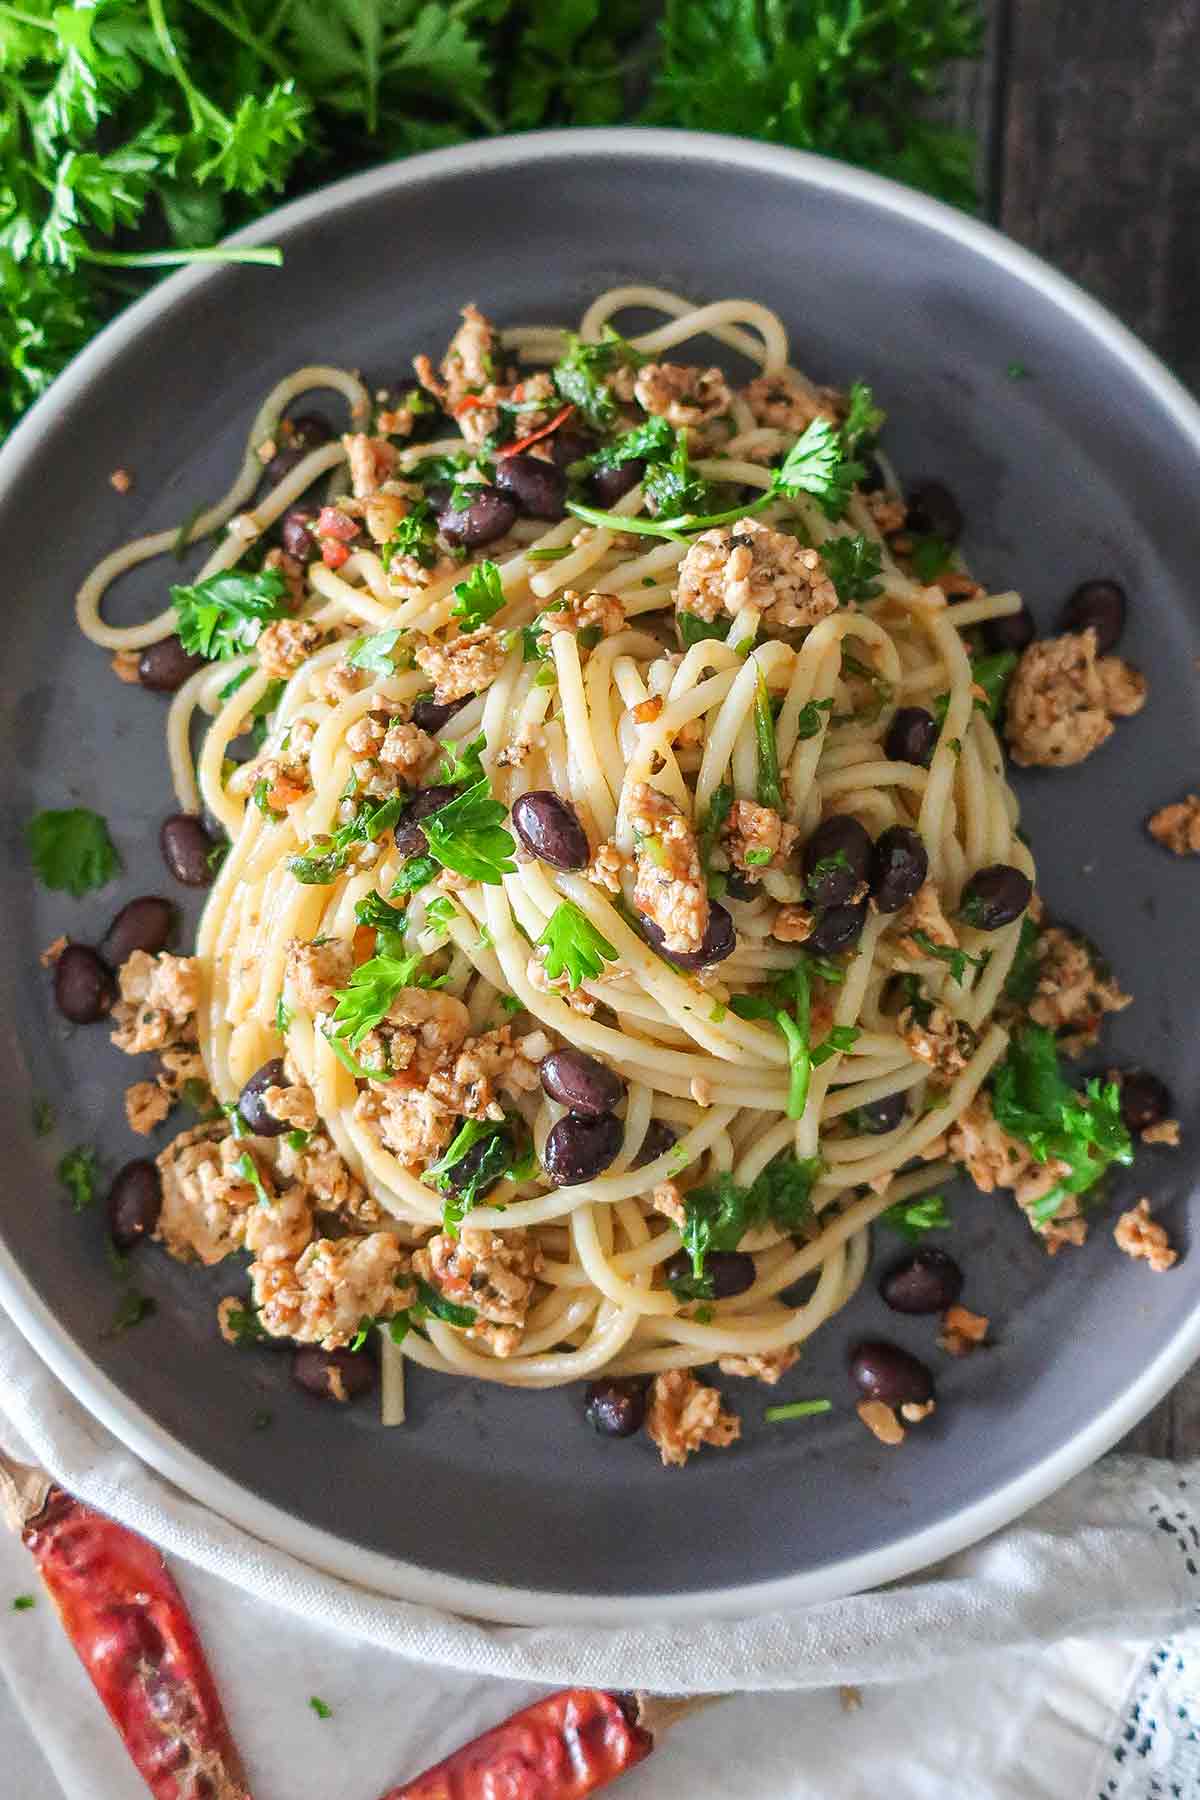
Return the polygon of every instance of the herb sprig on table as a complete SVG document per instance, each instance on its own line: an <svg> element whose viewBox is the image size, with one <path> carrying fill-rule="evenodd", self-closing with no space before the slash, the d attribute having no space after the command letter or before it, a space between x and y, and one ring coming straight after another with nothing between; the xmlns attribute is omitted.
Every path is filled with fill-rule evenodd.
<svg viewBox="0 0 1200 1800"><path fill-rule="evenodd" d="M979 53L982 24L976 0L749 0L667 0L656 29L638 0L575 0L564 6L536 0L238 0L232 5L183 0L26 0L0 6L0 107L7 122L0 155L0 429L10 424L156 267L213 256L214 242L285 197L389 158L496 132L628 121L729 132L822 152L876 169L967 207L974 203L971 140L921 115L949 63ZM277 252L242 248L219 256L268 263Z"/></svg>

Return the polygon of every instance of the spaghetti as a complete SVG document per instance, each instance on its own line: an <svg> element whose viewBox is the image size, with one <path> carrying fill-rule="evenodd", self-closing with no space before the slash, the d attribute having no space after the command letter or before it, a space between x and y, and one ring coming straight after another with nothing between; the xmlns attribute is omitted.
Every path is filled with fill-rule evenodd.
<svg viewBox="0 0 1200 1800"><path fill-rule="evenodd" d="M919 574L868 394L817 389L791 366L784 325L765 307L739 300L697 307L655 288L622 287L594 301L574 337L542 326L497 333L471 308L439 371L417 359L424 387L379 398L341 369L306 367L278 385L259 409L239 478L189 535L226 531L187 595L257 563L261 617L238 615L244 650L203 666L173 697L167 747L180 807L215 819L231 840L198 928L196 1034L207 1081L224 1112L164 1153L164 1238L181 1255L248 1246L257 1316L264 1328L336 1349L381 1325L393 1417L399 1412L398 1361L526 1388L722 1365L773 1380L862 1282L872 1220L946 1176L945 1135L968 1111L1008 1045L1001 1003L1034 873L966 634L1021 607L1016 593L984 594L949 556L935 579ZM175 541L164 532L106 558L79 593L80 628L99 645L129 652L177 627L184 601L136 627L106 625L100 603L116 576ZM286 408L311 389L336 389L349 405L349 432L308 451L260 498L261 463L286 439ZM748 361L754 379L735 392L720 373L666 360L699 336ZM917 708L932 722L928 754L898 754L897 723ZM609 1075L610 1107L570 1104L593 1062ZM971 884L999 867L1018 899L998 913ZM239 767L229 753L256 713L269 719L265 744ZM663 322L626 341L612 325L635 307ZM556 1099L546 1060L570 1051ZM294 549L262 553L286 518ZM294 511L319 479L326 503ZM573 822L585 853L561 853Z"/></svg>

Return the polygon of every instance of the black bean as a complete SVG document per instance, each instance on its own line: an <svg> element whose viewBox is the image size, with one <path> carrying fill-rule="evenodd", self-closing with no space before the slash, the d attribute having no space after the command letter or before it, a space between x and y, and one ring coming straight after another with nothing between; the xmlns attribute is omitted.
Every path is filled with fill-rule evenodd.
<svg viewBox="0 0 1200 1800"><path fill-rule="evenodd" d="M963 1272L955 1260L945 1252L936 1248L921 1248L897 1260L883 1273L878 1289L886 1304L894 1310L908 1314L931 1314L943 1311L959 1300L964 1283Z"/></svg>
<svg viewBox="0 0 1200 1800"><path fill-rule="evenodd" d="M1119 1074L1121 1118L1130 1132L1140 1132L1159 1123L1171 1115L1171 1097L1165 1084L1152 1072L1142 1069L1132 1069Z"/></svg>
<svg viewBox="0 0 1200 1800"><path fill-rule="evenodd" d="M116 987L111 973L94 949L86 945L71 943L65 948L54 966L54 996L57 1009L73 1024L95 1023L108 1013L116 997Z"/></svg>
<svg viewBox="0 0 1200 1800"><path fill-rule="evenodd" d="M160 847L168 871L183 885L201 887L211 885L214 872L210 861L214 845L201 820L195 815L180 812L167 818L160 829Z"/></svg>
<svg viewBox="0 0 1200 1800"><path fill-rule="evenodd" d="M761 891L761 882L737 870L732 870L726 875L725 890L727 895L743 901L756 899Z"/></svg>
<svg viewBox="0 0 1200 1800"><path fill-rule="evenodd" d="M916 485L908 495L906 526L913 533L936 536L949 545L957 544L963 528L963 515L958 503L948 488L939 481L929 480Z"/></svg>
<svg viewBox="0 0 1200 1800"><path fill-rule="evenodd" d="M357 1400L371 1390L377 1380L373 1360L365 1354L342 1348L328 1350L314 1346L303 1346L295 1352L291 1365L291 1376L302 1389L317 1397L345 1402Z"/></svg>
<svg viewBox="0 0 1200 1800"><path fill-rule="evenodd" d="M1012 865L994 864L978 870L970 879L963 890L960 906L960 917L970 926L990 932L1014 921L1024 912L1032 896L1032 884L1028 876Z"/></svg>
<svg viewBox="0 0 1200 1800"><path fill-rule="evenodd" d="M298 505L290 508L284 513L281 524L281 539L283 550L305 564L320 555L320 546L314 533L310 528L316 523L318 516L316 509Z"/></svg>
<svg viewBox="0 0 1200 1800"><path fill-rule="evenodd" d="M141 654L138 664L138 680L145 688L158 692L174 692L191 676L206 665L206 658L186 652L176 634L148 646Z"/></svg>
<svg viewBox="0 0 1200 1800"><path fill-rule="evenodd" d="M438 513L438 528L444 539L451 545L471 548L481 546L503 537L511 528L516 518L516 509L511 499L496 486L485 484L469 488L471 503L460 509L446 503Z"/></svg>
<svg viewBox="0 0 1200 1800"><path fill-rule="evenodd" d="M747 1291L754 1283L756 1276L755 1261L750 1254L739 1251L709 1251L705 1258L705 1279L710 1288L711 1297L718 1299L729 1298ZM686 1250L681 1250L669 1257L664 1265L664 1274L669 1287L692 1280L692 1258Z"/></svg>
<svg viewBox="0 0 1200 1800"><path fill-rule="evenodd" d="M646 1407L646 1382L641 1378L609 1378L599 1379L588 1384L586 1391L585 1417L600 1435L623 1438L634 1435L643 1425Z"/></svg>
<svg viewBox="0 0 1200 1800"><path fill-rule="evenodd" d="M518 452L500 459L496 463L496 486L513 501L521 515L532 518L553 521L561 520L565 513L567 482L563 471L547 460Z"/></svg>
<svg viewBox="0 0 1200 1800"><path fill-rule="evenodd" d="M445 506L454 488L454 483L448 479L440 479L427 482L424 487L424 498L432 509L436 512L440 512Z"/></svg>
<svg viewBox="0 0 1200 1800"><path fill-rule="evenodd" d="M593 472L590 478L590 489L592 497L603 507L610 507L639 483L645 474L646 463L639 459L632 459L612 468L599 469Z"/></svg>
<svg viewBox="0 0 1200 1800"><path fill-rule="evenodd" d="M136 949L154 956L165 947L170 937L176 918L176 910L171 901L158 896L148 895L139 897L126 904L113 919L98 947L99 956L114 970L119 968Z"/></svg>
<svg viewBox="0 0 1200 1800"><path fill-rule="evenodd" d="M585 868L591 856L587 837L572 807L551 790L535 790L521 795L514 803L511 812L513 827L525 848L532 854L560 870L569 871Z"/></svg>
<svg viewBox="0 0 1200 1800"><path fill-rule="evenodd" d="M623 1125L611 1112L590 1117L570 1111L553 1126L547 1137L543 1153L543 1166L556 1184L567 1185L589 1181L602 1173L618 1155L623 1142Z"/></svg>
<svg viewBox="0 0 1200 1800"><path fill-rule="evenodd" d="M1027 608L1023 607L1017 612L985 621L982 627L982 634L986 647L993 652L1014 651L1020 653L1031 643L1036 633L1035 623Z"/></svg>
<svg viewBox="0 0 1200 1800"><path fill-rule="evenodd" d="M918 833L908 827L894 826L886 829L874 844L870 874L870 884L875 904L880 913L894 913L910 901L924 883L928 872L928 853Z"/></svg>
<svg viewBox="0 0 1200 1800"><path fill-rule="evenodd" d="M129 1250L152 1234L157 1224L162 1204L161 1186L158 1171L154 1163L147 1159L136 1159L125 1164L117 1173L106 1199L110 1233L113 1243L121 1250Z"/></svg>
<svg viewBox="0 0 1200 1800"><path fill-rule="evenodd" d="M938 726L930 712L918 707L905 707L896 711L884 739L884 753L889 760L907 762L928 768L938 736Z"/></svg>
<svg viewBox="0 0 1200 1800"><path fill-rule="evenodd" d="M417 789L393 831L395 847L402 856L408 857L425 853L428 843L417 821L430 815L455 798L460 790L448 784L436 784Z"/></svg>
<svg viewBox="0 0 1200 1800"><path fill-rule="evenodd" d="M907 1112L907 1096L903 1091L857 1106L848 1117L854 1126L868 1134L879 1135L895 1130L905 1119Z"/></svg>
<svg viewBox="0 0 1200 1800"><path fill-rule="evenodd" d="M264 1096L269 1087L289 1087L282 1058L273 1058L259 1068L246 1082L239 1097L238 1111L248 1127L258 1136L272 1137L281 1135L289 1129L288 1123L277 1118L267 1110Z"/></svg>
<svg viewBox="0 0 1200 1800"><path fill-rule="evenodd" d="M858 941L867 920L867 901L828 908L818 915L812 931L804 943L804 949L819 955L832 956L845 951Z"/></svg>
<svg viewBox="0 0 1200 1800"><path fill-rule="evenodd" d="M848 814L829 817L818 826L804 846L803 867L809 899L814 905L839 907L854 898L865 881L872 853L872 843L869 834L857 819Z"/></svg>
<svg viewBox="0 0 1200 1800"><path fill-rule="evenodd" d="M1070 595L1060 615L1060 630L1067 632L1082 632L1090 627L1095 631L1098 651L1103 654L1113 650L1119 640L1125 623L1127 598L1124 588L1114 580L1094 579L1082 583Z"/></svg>
<svg viewBox="0 0 1200 1800"><path fill-rule="evenodd" d="M877 1340L859 1343L852 1352L849 1364L851 1377L865 1398L896 1406L910 1403L923 1404L934 1396L933 1376L924 1364L907 1352L889 1343Z"/></svg>
<svg viewBox="0 0 1200 1800"><path fill-rule="evenodd" d="M674 1146L678 1138L678 1132L672 1127L659 1119L651 1119L641 1146L632 1166L638 1169L656 1160Z"/></svg>
<svg viewBox="0 0 1200 1800"><path fill-rule="evenodd" d="M731 954L736 947L736 934L732 918L727 908L715 901L710 904L709 920L700 949L694 953L667 949L664 944L664 934L655 922L645 915L641 916L640 922L643 933L653 949L664 958L683 970L697 970L723 960Z"/></svg>
<svg viewBox="0 0 1200 1800"><path fill-rule="evenodd" d="M597 439L591 434L566 424L548 438L553 463L560 469L564 469L592 454L597 449Z"/></svg>
<svg viewBox="0 0 1200 1800"><path fill-rule="evenodd" d="M283 439L292 446L308 452L330 441L333 435L332 427L324 416L316 413L305 413L286 420L282 430Z"/></svg>
<svg viewBox="0 0 1200 1800"><path fill-rule="evenodd" d="M550 1052L541 1062L539 1073L544 1091L560 1104L582 1114L595 1115L613 1111L625 1096L625 1082L609 1066L580 1049L567 1047Z"/></svg>
<svg viewBox="0 0 1200 1800"><path fill-rule="evenodd" d="M469 703L470 695L449 703L438 703L428 696L424 696L414 702L411 711L412 723L428 733L437 734L459 710Z"/></svg>

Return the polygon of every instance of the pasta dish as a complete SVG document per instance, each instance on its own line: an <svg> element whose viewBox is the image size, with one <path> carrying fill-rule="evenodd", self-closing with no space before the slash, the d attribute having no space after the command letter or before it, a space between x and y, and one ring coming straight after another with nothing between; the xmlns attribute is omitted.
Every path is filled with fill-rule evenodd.
<svg viewBox="0 0 1200 1800"><path fill-rule="evenodd" d="M221 1303L226 1337L286 1337L317 1357L326 1389L346 1398L358 1362L381 1359L385 1417L403 1418L403 1364L530 1389L590 1381L595 1424L621 1434L645 1412L665 1461L737 1436L738 1418L695 1368L775 1382L864 1281L873 1220L913 1218L963 1165L983 1188L1008 1187L1050 1249L1083 1238L1083 1192L1131 1150L1113 1085L1066 1086L1056 1053L1094 1042L1101 1014L1128 1001L1084 944L1042 919L997 723L1006 686L1010 743L1022 761L1076 760L1018 593L987 593L964 569L942 489L905 495L878 441L884 418L867 387L820 388L794 367L782 321L750 300L696 306L658 289L627 286L598 297L576 329L498 328L470 305L440 365L418 356L416 380L376 389L341 367L303 367L264 400L233 487L181 533L217 545L159 616L132 627L104 621L105 590L130 566L173 549L176 532L141 539L104 560L80 590L78 622L129 679L171 643L167 748L179 813L164 829L164 854L179 879L211 883L192 956L138 941L123 959L111 1018L119 1047L160 1058L138 1098L153 1125L182 1096L200 1113L159 1155L153 1235L172 1255L209 1265L248 1251L250 1287ZM1100 688L1101 737L1141 702L1140 679L1085 630L1070 641ZM1059 1133L1019 1129L1048 1043ZM859 1386L915 1422L932 1396L868 1374ZM296 404L333 390L349 411L342 434ZM626 338L616 327L634 310L659 322ZM708 361L746 365L742 385Z"/></svg>

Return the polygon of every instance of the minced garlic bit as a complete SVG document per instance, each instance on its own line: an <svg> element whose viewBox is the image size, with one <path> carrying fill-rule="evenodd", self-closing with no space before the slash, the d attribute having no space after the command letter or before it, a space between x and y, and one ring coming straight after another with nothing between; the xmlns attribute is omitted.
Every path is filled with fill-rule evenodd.
<svg viewBox="0 0 1200 1800"><path fill-rule="evenodd" d="M894 1410L882 1401L861 1401L856 1408L859 1418L880 1442L889 1446L900 1445L906 1434Z"/></svg>
<svg viewBox="0 0 1200 1800"><path fill-rule="evenodd" d="M1151 1219L1149 1199L1142 1197L1134 1207L1121 1215L1114 1229L1114 1238L1119 1248L1132 1259L1143 1259L1149 1262L1152 1272L1164 1272L1172 1267L1178 1259L1178 1253L1171 1247L1165 1228Z"/></svg>

